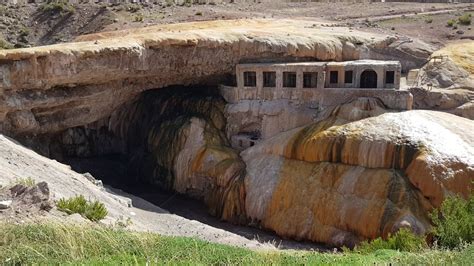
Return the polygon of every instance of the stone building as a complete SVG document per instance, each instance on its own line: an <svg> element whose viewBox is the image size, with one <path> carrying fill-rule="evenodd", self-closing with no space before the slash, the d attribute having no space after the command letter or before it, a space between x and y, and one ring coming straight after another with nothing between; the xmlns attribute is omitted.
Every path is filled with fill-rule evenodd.
<svg viewBox="0 0 474 266"><path fill-rule="evenodd" d="M236 120L234 124L242 123L237 129L228 132L233 147L237 149L244 149L279 133L304 124L310 123L315 113L334 106L345 103L359 97L370 97L378 99L391 109L404 110L411 109L412 97L408 91L400 90L401 64L397 61L358 60L356 61L332 62L269 63L241 64L236 65L235 80L236 86L220 86L220 93L232 107L228 110L255 108L244 118L229 118ZM282 117L281 109L285 109L284 114L294 114L289 117Z"/></svg>
<svg viewBox="0 0 474 266"><path fill-rule="evenodd" d="M400 89L401 66L400 62L396 61L364 60L355 60L357 61L333 62L313 62L291 63L274 63L240 64L236 66L236 87L223 87L222 92L225 98L229 98L228 101L234 102L240 100L260 100L293 99L297 100L299 96L294 96L302 93L301 99L307 99L319 93L317 89L327 88L368 89Z"/></svg>

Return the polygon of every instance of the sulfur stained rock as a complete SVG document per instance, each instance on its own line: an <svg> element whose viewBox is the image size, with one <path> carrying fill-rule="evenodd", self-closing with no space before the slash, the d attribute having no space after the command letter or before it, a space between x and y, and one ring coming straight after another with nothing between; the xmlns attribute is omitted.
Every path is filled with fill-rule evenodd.
<svg viewBox="0 0 474 266"><path fill-rule="evenodd" d="M438 207L444 198L455 193L467 197L471 191L474 178L474 139L471 133L474 129L474 123L470 120L444 113L428 111L410 111L399 113L387 113L372 117L370 112L377 113L377 108L370 108L364 116L368 118L352 122L343 106L333 111L332 115L316 123L281 134L243 152L242 156L247 166L247 176L245 180L247 214L253 222L287 237L317 241L338 246L344 245L351 246L362 240L388 235L402 227L407 227L418 233L426 233L430 226L428 213L434 207Z"/></svg>

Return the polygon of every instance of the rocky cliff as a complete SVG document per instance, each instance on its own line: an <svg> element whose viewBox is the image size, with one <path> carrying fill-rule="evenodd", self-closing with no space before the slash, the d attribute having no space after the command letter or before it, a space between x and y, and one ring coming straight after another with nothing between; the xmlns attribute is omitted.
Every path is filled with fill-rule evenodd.
<svg viewBox="0 0 474 266"><path fill-rule="evenodd" d="M68 128L91 123L108 116L121 105L130 101L144 90L161 88L172 85L183 85L221 82L226 75L232 74L236 63L260 60L346 60L370 57L370 50L376 49L378 54L390 54L394 49L404 51L404 61L418 62L420 57L428 58L431 48L425 44L399 43L392 37L359 32L342 27L329 27L309 21L287 20L270 20L213 21L157 26L134 30L103 33L81 37L77 42L32 48L0 51L0 131L15 134L57 132Z"/></svg>

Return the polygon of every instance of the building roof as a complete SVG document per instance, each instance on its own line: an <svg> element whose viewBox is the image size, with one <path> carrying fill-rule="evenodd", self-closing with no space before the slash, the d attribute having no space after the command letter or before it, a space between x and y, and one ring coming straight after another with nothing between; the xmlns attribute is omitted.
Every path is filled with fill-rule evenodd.
<svg viewBox="0 0 474 266"><path fill-rule="evenodd" d="M398 61L375 60L370 60L367 59L363 60L346 61L338 62L327 62L327 65L330 66L346 66L350 65L357 66L363 66L370 65L374 66L379 65L391 65L395 66L400 65L400 62Z"/></svg>
<svg viewBox="0 0 474 266"><path fill-rule="evenodd" d="M318 66L322 67L326 66L327 62L315 61L313 62L298 62L278 63L253 63L237 64L241 67L278 67L297 66Z"/></svg>
<svg viewBox="0 0 474 266"><path fill-rule="evenodd" d="M278 67L299 66L304 67L313 66L317 67L332 66L347 66L351 65L356 66L361 66L372 65L370 66L379 65L385 65L396 66L401 65L399 61L374 60L354 60L352 61L347 61L337 62L333 61L329 62L319 61L305 62L269 63L250 63L238 64L239 66L244 68L261 67Z"/></svg>

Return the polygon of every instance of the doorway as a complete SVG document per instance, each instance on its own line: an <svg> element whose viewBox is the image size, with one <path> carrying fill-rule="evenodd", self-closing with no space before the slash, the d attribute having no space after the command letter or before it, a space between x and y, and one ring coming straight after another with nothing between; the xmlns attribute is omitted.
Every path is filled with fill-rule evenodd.
<svg viewBox="0 0 474 266"><path fill-rule="evenodd" d="M366 70L362 72L360 80L360 88L377 88L377 74L375 71L371 70Z"/></svg>

